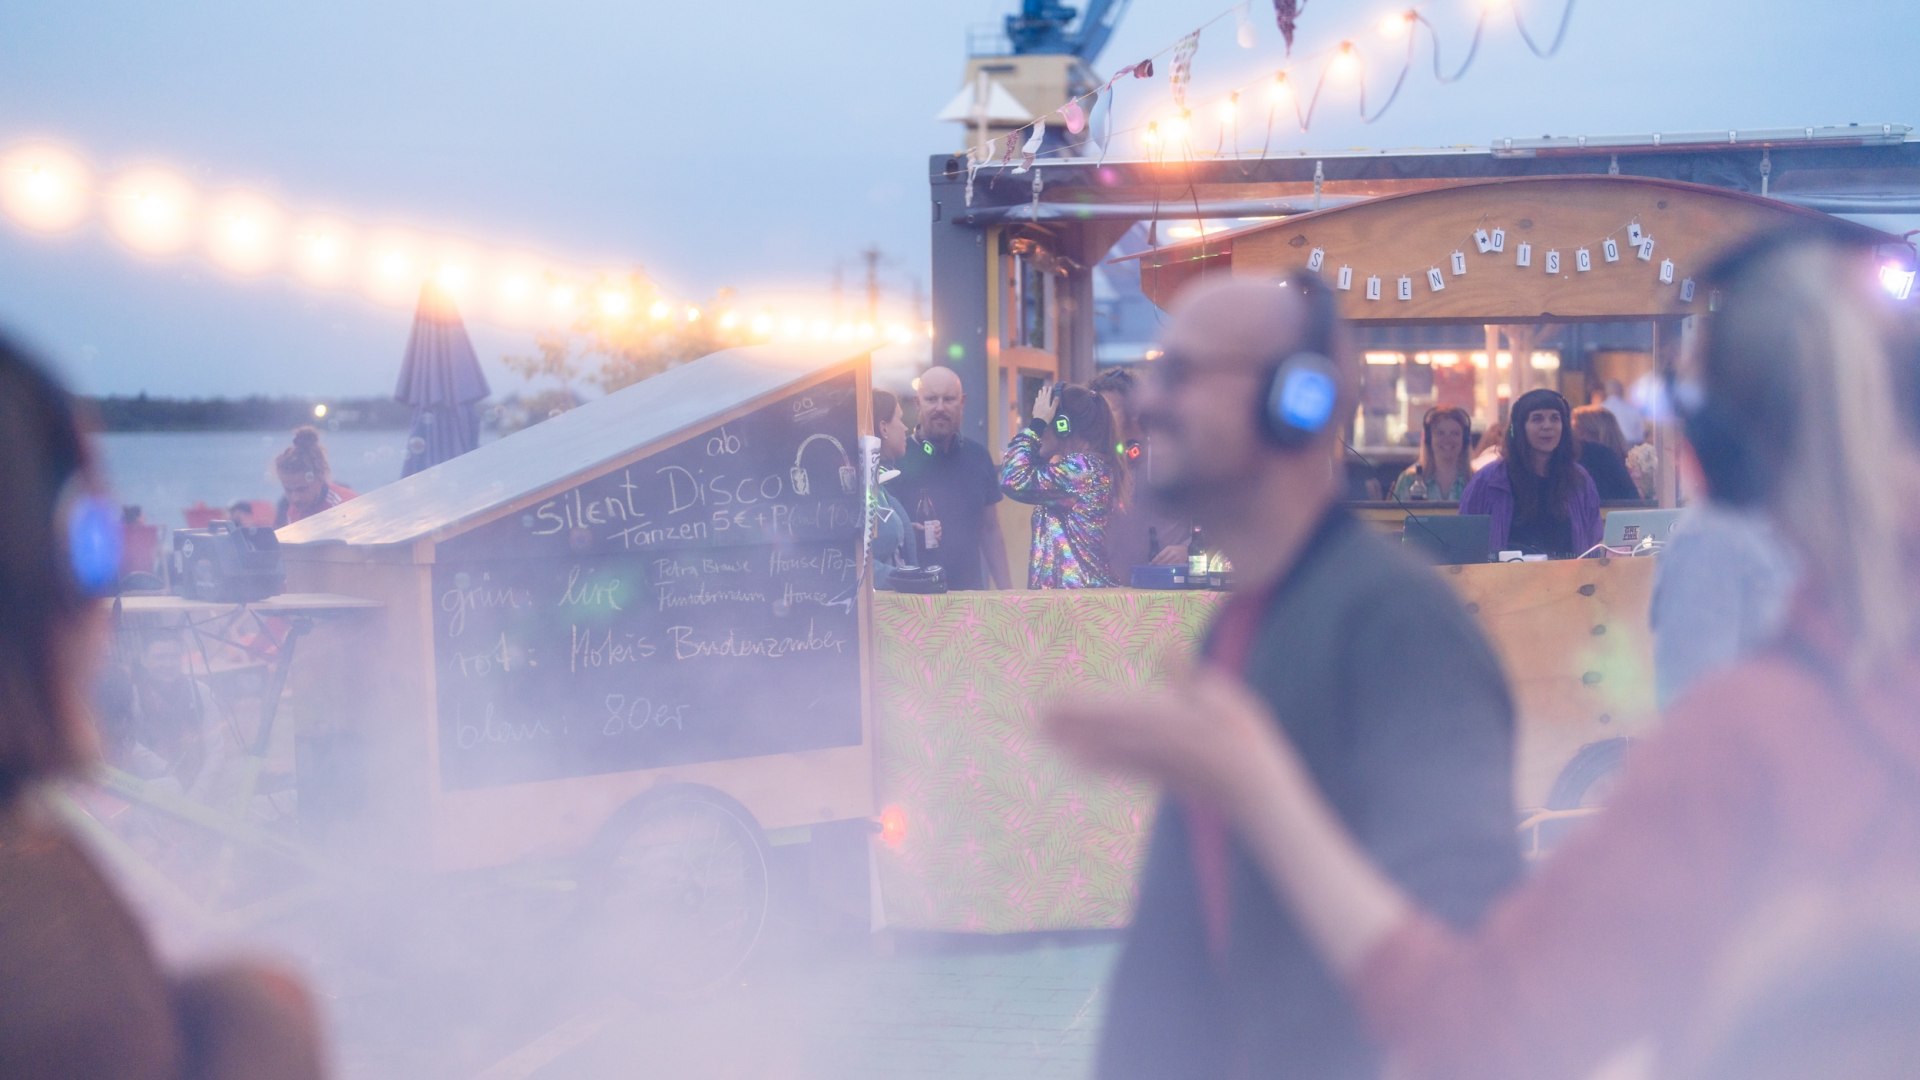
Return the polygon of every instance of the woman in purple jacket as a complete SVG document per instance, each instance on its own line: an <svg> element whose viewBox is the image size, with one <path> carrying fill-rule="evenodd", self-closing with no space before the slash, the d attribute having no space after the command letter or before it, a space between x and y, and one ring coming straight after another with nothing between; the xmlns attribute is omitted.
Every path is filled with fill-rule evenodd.
<svg viewBox="0 0 1920 1080"><path fill-rule="evenodd" d="M1579 465L1570 428L1570 408L1564 396L1547 388L1526 392L1513 406L1500 461L1474 475L1462 496L1459 513L1491 515L1491 552L1512 551L1569 558L1583 554L1601 541L1602 528L1597 489L1592 477Z"/></svg>

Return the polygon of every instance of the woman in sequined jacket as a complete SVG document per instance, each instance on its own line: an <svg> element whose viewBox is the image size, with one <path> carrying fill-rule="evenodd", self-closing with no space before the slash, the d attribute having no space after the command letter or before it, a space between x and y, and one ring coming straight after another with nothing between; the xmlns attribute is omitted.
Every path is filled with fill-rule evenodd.
<svg viewBox="0 0 1920 1080"><path fill-rule="evenodd" d="M1034 505L1028 585L1029 589L1107 587L1115 584L1106 554L1106 530L1117 494L1111 414L1101 396L1082 387L1055 385L1043 387L1036 399L1031 420L1009 443L1002 468L1001 487L1011 499Z"/></svg>

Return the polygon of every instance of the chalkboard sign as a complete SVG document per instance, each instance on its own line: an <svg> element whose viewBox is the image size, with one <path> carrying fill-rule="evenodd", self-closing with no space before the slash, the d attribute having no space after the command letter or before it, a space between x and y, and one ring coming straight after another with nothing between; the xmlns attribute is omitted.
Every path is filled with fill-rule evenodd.
<svg viewBox="0 0 1920 1080"><path fill-rule="evenodd" d="M857 464L856 384L850 373L798 393L439 545L433 573L441 781L450 790L853 745L860 741L860 650L857 611L863 494Z"/></svg>

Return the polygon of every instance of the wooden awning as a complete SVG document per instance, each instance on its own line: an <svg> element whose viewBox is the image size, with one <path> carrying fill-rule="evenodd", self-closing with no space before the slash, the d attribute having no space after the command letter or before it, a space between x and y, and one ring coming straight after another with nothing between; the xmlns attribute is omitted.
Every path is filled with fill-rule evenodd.
<svg viewBox="0 0 1920 1080"><path fill-rule="evenodd" d="M1706 292L1689 284L1720 250L1759 231L1799 221L1840 219L1766 198L1695 184L1635 177L1585 175L1464 182L1431 190L1379 197L1140 253L1143 291L1161 308L1188 282L1216 273L1275 276L1317 264L1322 276L1337 286L1342 315L1354 321L1436 321L1516 322L1549 319L1622 319L1691 314L1706 310ZM1842 223L1872 243L1893 243L1896 238L1864 226ZM1653 240L1645 252L1629 243L1634 234ZM1504 242L1499 250L1481 250L1497 231ZM1369 280L1378 278L1378 299L1369 299Z"/></svg>

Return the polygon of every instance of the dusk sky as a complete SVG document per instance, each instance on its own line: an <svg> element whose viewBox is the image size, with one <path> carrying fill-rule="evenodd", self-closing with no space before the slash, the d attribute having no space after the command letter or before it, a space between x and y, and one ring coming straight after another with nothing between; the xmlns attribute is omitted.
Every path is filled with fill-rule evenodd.
<svg viewBox="0 0 1920 1080"><path fill-rule="evenodd" d="M234 1L8 5L0 21L0 152L28 139L53 139L81 156L99 178L140 162L170 166L206 193L245 187L292 208L609 268L638 265L688 300L730 285L747 297L825 293L836 262L853 275L858 250L876 243L892 258L884 279L902 303L912 278L928 281L925 157L959 147L960 130L931 118L959 89L968 27L995 23L1017 0L643 2L267 4ZM1500 14L1463 83L1435 85L1425 48L1394 111L1371 127L1355 120L1351 90L1324 102L1313 132L1276 141L1290 149L1488 144L1494 137L1916 122L1911 5L1863 0L1589 0L1578 5L1563 53L1549 62L1533 58ZM95 392L360 394L390 392L412 313L278 274L238 280L195 253L155 260L132 254L95 215L62 236L42 237L0 218L0 325L49 353L81 389ZM1395 3L1312 0L1300 25L1302 59L1350 36L1366 50L1376 95L1389 84L1401 50L1377 29ZM1268 0L1251 0L1257 47L1239 48L1230 16L1205 33L1195 63L1195 98L1258 78L1283 62ZM1227 6L1223 0L1135 0L1098 66L1103 72L1159 51ZM515 388L495 359L530 345L531 335L476 323L470 326L498 393ZM1418 4L1442 29L1449 66L1466 43L1473 0ZM1549 35L1565 0L1518 0L1537 39ZM1165 78L1122 99L1122 110L1167 106Z"/></svg>

